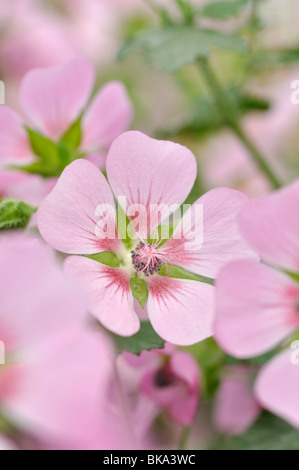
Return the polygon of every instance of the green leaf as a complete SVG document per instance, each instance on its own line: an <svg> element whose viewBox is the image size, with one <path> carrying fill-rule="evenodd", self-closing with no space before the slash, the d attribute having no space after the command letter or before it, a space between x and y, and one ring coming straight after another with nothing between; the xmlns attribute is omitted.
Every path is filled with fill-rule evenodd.
<svg viewBox="0 0 299 470"><path fill-rule="evenodd" d="M60 175L66 166L76 159L82 157L84 154L79 154L74 147L79 143L80 123L78 119L62 137L62 139L57 143L37 132L29 128L26 128L30 142L31 147L38 159L34 162L25 166L13 165L12 168L21 170L29 173L41 175L45 177L56 177Z"/></svg>
<svg viewBox="0 0 299 470"><path fill-rule="evenodd" d="M32 215L37 209L36 207L33 207L21 201L10 199L2 199L0 202L0 230L14 229L25 228L28 224Z"/></svg>
<svg viewBox="0 0 299 470"><path fill-rule="evenodd" d="M207 338L207 339L191 346L184 347L185 350L192 354L199 364L201 372L201 390L203 398L210 398L216 391L218 389L219 383L225 362L225 355L213 338Z"/></svg>
<svg viewBox="0 0 299 470"><path fill-rule="evenodd" d="M245 434L225 440L221 445L217 445L217 450L298 450L299 444L299 431L295 429L282 420L268 413L264 413L261 417Z"/></svg>
<svg viewBox="0 0 299 470"><path fill-rule="evenodd" d="M133 295L137 300L140 304L143 309L144 307L148 297L148 290L147 285L144 279L141 278L136 276L136 277L131 278L130 283L131 290Z"/></svg>
<svg viewBox="0 0 299 470"><path fill-rule="evenodd" d="M96 261L107 266L114 267L119 267L121 263L120 264L120 260L116 254L108 251L104 251L95 254L89 255L85 255L86 257Z"/></svg>
<svg viewBox="0 0 299 470"><path fill-rule="evenodd" d="M56 145L53 141L39 133L27 127L26 129L29 139L31 147L36 156L38 156L40 161L47 166L55 166L59 165L59 160Z"/></svg>
<svg viewBox="0 0 299 470"><path fill-rule="evenodd" d="M130 55L137 52L141 53L146 61L159 70L170 73L174 72L184 66L195 62L199 59L206 59L210 54L211 50L215 47L232 50L242 53L247 51L246 42L241 37L209 30L198 29L192 26L177 27L171 26L160 30L150 31L134 39L129 39L124 45L119 53L119 59L124 59Z"/></svg>
<svg viewBox="0 0 299 470"><path fill-rule="evenodd" d="M299 60L299 47L291 48L282 50L272 51L270 50L266 51L262 51L255 57L254 61L254 65L261 68L265 68L273 66L282 66L298 62Z"/></svg>
<svg viewBox="0 0 299 470"><path fill-rule="evenodd" d="M190 121L179 128L165 131L160 133L161 138L167 139L174 134L185 133L195 134L195 136L200 137L209 132L213 132L221 128L226 126L226 123L220 114L215 102L209 98L205 97L202 97L193 101L193 116ZM240 116L242 116L251 111L259 111L261 112L269 110L270 106L270 102L263 98L245 93L233 87L225 90L226 95Z"/></svg>
<svg viewBox="0 0 299 470"><path fill-rule="evenodd" d="M74 150L78 148L81 142L82 136L81 121L81 117L80 117L71 125L63 135L61 138L61 141L70 148Z"/></svg>
<svg viewBox="0 0 299 470"><path fill-rule="evenodd" d="M186 24L191 24L193 21L194 20L195 12L194 8L188 1L184 0L176 0L176 2L183 16L185 25Z"/></svg>
<svg viewBox="0 0 299 470"><path fill-rule="evenodd" d="M248 4L250 0L232 0L228 1L217 1L206 5L202 8L201 13L204 16L215 19L223 19L240 14L242 11Z"/></svg>
<svg viewBox="0 0 299 470"><path fill-rule="evenodd" d="M123 337L112 334L112 336L116 345L118 353L120 354L125 351L132 353L136 355L140 355L144 349L148 351L152 349L160 349L164 348L165 341L157 335L149 321L143 321L140 325L140 330L134 335L130 337Z"/></svg>
<svg viewBox="0 0 299 470"><path fill-rule="evenodd" d="M61 169L63 169L73 161L73 152L71 148L66 145L63 141L59 141L57 144L57 150L60 162Z"/></svg>
<svg viewBox="0 0 299 470"><path fill-rule="evenodd" d="M188 271L181 267L168 265L169 266L162 266L158 274L164 276L165 278L168 274L168 277L173 278L184 279L193 280L206 283L212 285L214 285L214 279L203 276L198 275Z"/></svg>

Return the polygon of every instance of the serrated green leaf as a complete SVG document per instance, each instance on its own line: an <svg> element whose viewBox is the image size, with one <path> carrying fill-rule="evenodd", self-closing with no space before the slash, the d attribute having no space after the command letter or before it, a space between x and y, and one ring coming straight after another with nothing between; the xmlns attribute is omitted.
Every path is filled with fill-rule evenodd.
<svg viewBox="0 0 299 470"><path fill-rule="evenodd" d="M0 230L17 229L21 228L25 228L28 224L32 215L37 209L36 207L33 207L21 201L10 199L0 199Z"/></svg>
<svg viewBox="0 0 299 470"><path fill-rule="evenodd" d="M217 446L217 450L299 450L299 431L290 426L289 424L269 413L264 413L261 417L247 432L242 435L227 439L221 444Z"/></svg>
<svg viewBox="0 0 299 470"><path fill-rule="evenodd" d="M206 5L201 9L201 13L203 16L215 19L223 19L240 14L242 11L248 4L250 0L231 0L229 1L218 1L210 3Z"/></svg>
<svg viewBox="0 0 299 470"><path fill-rule="evenodd" d="M181 267L168 265L169 266L162 266L158 274L165 277L183 279L193 280L206 283L212 285L214 285L214 279L203 276L198 275L188 271Z"/></svg>
<svg viewBox="0 0 299 470"><path fill-rule="evenodd" d="M89 255L85 255L86 257L98 262L107 266L114 267L116 268L120 266L120 260L116 254L112 252L107 251L103 251L95 254Z"/></svg>
<svg viewBox="0 0 299 470"><path fill-rule="evenodd" d="M81 142L82 136L81 121L81 117L80 117L71 125L63 135L60 140L67 146L71 149L73 149L73 150L78 148Z"/></svg>
<svg viewBox="0 0 299 470"><path fill-rule="evenodd" d="M209 30L198 29L192 26L172 26L160 30L156 30L148 32L134 39L129 39L120 51L118 56L122 60L134 53L140 52L146 61L159 70L170 73L174 72L184 66L195 62L199 59L206 59L214 47L232 50L243 53L247 50L245 41L241 37Z"/></svg>
<svg viewBox="0 0 299 470"><path fill-rule="evenodd" d="M114 340L118 353L120 354L125 351L132 353L136 355L140 355L144 349L148 351L152 349L160 349L164 348L165 341L157 335L149 321L143 321L140 325L140 330L134 335L130 337L124 337L118 336L114 334L112 336Z"/></svg>
<svg viewBox="0 0 299 470"><path fill-rule="evenodd" d="M137 300L140 304L143 309L144 307L148 297L148 290L147 285L144 279L141 278L136 276L136 277L131 278L130 283L131 290L133 295Z"/></svg>

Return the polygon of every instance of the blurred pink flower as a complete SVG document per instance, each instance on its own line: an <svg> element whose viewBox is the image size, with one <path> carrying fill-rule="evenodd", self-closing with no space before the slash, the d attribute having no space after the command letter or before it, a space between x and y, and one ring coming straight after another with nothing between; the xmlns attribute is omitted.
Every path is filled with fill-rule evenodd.
<svg viewBox="0 0 299 470"><path fill-rule="evenodd" d="M215 426L218 431L231 435L236 435L241 434L247 430L255 421L259 416L261 409L254 396L252 388L253 372L249 367L239 365L230 367L224 371L224 376L219 387L215 398L213 414L213 421Z"/></svg>
<svg viewBox="0 0 299 470"><path fill-rule="evenodd" d="M43 198L47 195L56 183L56 179L52 178L45 180L38 175L34 175L19 171L0 171L0 198L11 198L24 201L28 204L34 205L38 205Z"/></svg>
<svg viewBox="0 0 299 470"><path fill-rule="evenodd" d="M213 287L209 284L191 280L168 278L155 274L162 261L177 264L205 276L215 277L220 268L229 260L252 256L252 251L240 236L235 219L247 199L244 195L236 191L223 188L212 190L196 202L204 206L204 243L202 248L200 239L187 240L191 230L201 231L202 227L196 225L195 206L190 207L191 217L185 215L172 237L161 247L152 247L146 241L137 243L135 247L142 255L145 268L140 271L132 259L131 253L125 249L117 233L113 192L116 198L125 197L127 205L123 204L124 212L135 203L143 206L152 225L140 220L139 232L147 237L167 214L173 204L182 204L193 186L196 174L196 163L193 154L186 148L171 142L153 140L135 130L122 135L113 142L107 157L107 173L111 189L102 173L92 163L79 159L66 168L52 192L43 201L38 212L38 224L40 232L46 241L56 249L69 254L89 255L104 251L111 251L117 254L122 264L119 268L109 267L89 258L80 256L71 257L66 260L66 268L86 285L90 298L89 309L107 328L120 335L130 336L139 330L139 319L133 307L133 299L130 289L130 277L145 270L149 295L147 303L147 311L153 326L160 336L175 344L192 344L212 335L213 305ZM104 207L108 219L96 220L98 207ZM113 236L107 237L104 228L107 224L112 227ZM175 235L180 229L184 236L176 240ZM151 207L161 208L153 214Z"/></svg>
<svg viewBox="0 0 299 470"><path fill-rule="evenodd" d="M299 328L298 306L299 292L298 278L299 264L299 219L298 215L299 181L266 197L252 201L240 213L240 223L243 234L250 244L257 250L265 264L249 260L238 261L227 264L220 273L217 280L215 334L217 340L222 348L238 358L246 358L263 354L280 344ZM284 417L299 426L298 404L292 394L292 389L297 372L294 365L286 365L287 353L283 353L266 366L258 380L257 394L264 406ZM273 386L273 374L276 375L277 385ZM291 363L291 352L287 354ZM291 409L294 417L290 420ZM286 392L284 397L282 391Z"/></svg>
<svg viewBox="0 0 299 470"><path fill-rule="evenodd" d="M17 83L22 76L32 68L59 65L83 55L94 61L99 65L115 57L119 42L119 25L121 18L112 3L105 0L58 0L54 2L45 2L41 0L13 0L1 0L0 11L0 25L2 34L0 48L0 60L10 88L12 82Z"/></svg>
<svg viewBox="0 0 299 470"><path fill-rule="evenodd" d="M165 349L149 352L150 360L140 382L140 390L160 407L166 409L173 420L183 425L190 425L194 419L197 410L199 398L200 372L195 359L188 352L176 349L167 343Z"/></svg>
<svg viewBox="0 0 299 470"><path fill-rule="evenodd" d="M92 90L94 79L94 69L91 63L86 59L77 59L64 65L32 70L23 79L20 89L20 99L24 110L30 122L29 124L46 136L56 141L60 139L65 131L78 119L85 108ZM95 96L91 104L82 117L82 136L80 150L89 155L99 156L103 164L103 154L118 135L126 129L132 117L132 107L123 85L119 82L109 82ZM2 105L0 109L0 164L30 162L34 157L23 122L14 111Z"/></svg>
<svg viewBox="0 0 299 470"><path fill-rule="evenodd" d="M60 448L128 448L133 445L122 422L114 422L107 412L107 389L112 373L113 348L104 334L84 325L85 313L84 302L77 288L71 286L60 270L50 249L37 240L17 237L0 238L0 268L2 281L0 323L1 339L5 347L5 364L0 366L0 404L1 414L18 428L36 436L42 443L57 442ZM119 413L122 418L122 410L120 406Z"/></svg>
<svg viewBox="0 0 299 470"><path fill-rule="evenodd" d="M298 388L299 384L298 364L294 364L291 360L292 350L288 349L275 356L270 362L263 366L258 376L255 386L255 394L261 405L288 422L295 427L299 428Z"/></svg>

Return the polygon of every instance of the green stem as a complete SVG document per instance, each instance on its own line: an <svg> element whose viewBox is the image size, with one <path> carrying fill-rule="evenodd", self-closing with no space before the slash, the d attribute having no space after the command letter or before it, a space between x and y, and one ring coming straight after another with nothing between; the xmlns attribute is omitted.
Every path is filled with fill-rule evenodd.
<svg viewBox="0 0 299 470"><path fill-rule="evenodd" d="M188 426L187 426L183 428L180 436L179 445L179 450L186 450L187 446L187 442L190 434L191 428Z"/></svg>
<svg viewBox="0 0 299 470"><path fill-rule="evenodd" d="M206 80L215 99L215 101L226 123L242 143L259 169L260 169L267 178L273 187L276 189L281 187L281 182L274 172L261 152L246 134L242 128L238 120L237 111L227 97L226 94L209 64L206 60L200 60L199 63L201 71Z"/></svg>

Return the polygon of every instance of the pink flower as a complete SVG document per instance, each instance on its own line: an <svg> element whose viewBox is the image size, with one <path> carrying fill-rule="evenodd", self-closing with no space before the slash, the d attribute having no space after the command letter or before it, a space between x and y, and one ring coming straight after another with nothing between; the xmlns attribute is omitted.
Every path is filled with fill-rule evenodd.
<svg viewBox="0 0 299 470"><path fill-rule="evenodd" d="M160 407L166 409L173 420L183 425L190 425L194 419L197 410L199 398L199 389L200 373L196 361L188 352L176 349L167 344L165 350L150 351L151 361L149 362L140 382L140 387L141 391Z"/></svg>
<svg viewBox="0 0 299 470"><path fill-rule="evenodd" d="M22 81L20 89L20 100L24 111L29 121L29 125L49 138L58 141L62 136L81 115L85 109L92 90L95 72L91 63L86 59L77 59L63 65L31 70L26 75ZM82 136L80 144L80 150L103 165L105 158L105 152L115 137L127 128L132 116L132 108L124 87L120 82L113 81L107 84L97 93L82 118ZM28 163L35 159L23 122L14 111L2 105L0 111L0 164L15 163Z"/></svg>
<svg viewBox="0 0 299 470"><path fill-rule="evenodd" d="M71 286L58 267L51 251L36 239L14 237L7 239L1 237L0 242L0 269L2 282L0 324L0 337L5 349L5 364L0 364L0 405L1 415L18 428L34 435L42 441L56 441L68 448L103 448L121 445L117 441L119 434L125 443L125 432L118 434L117 428L111 429L107 420L106 409L107 399L106 392L112 371L111 364L111 347L107 339L101 332L86 328L83 324L85 316L84 303L77 289Z"/></svg>
<svg viewBox="0 0 299 470"><path fill-rule="evenodd" d="M254 396L251 383L253 378L253 370L245 366L231 366L225 371L225 375L221 382L215 398L213 414L213 421L215 426L218 431L231 435L236 435L241 434L247 430L255 421L259 416L261 409Z"/></svg>
<svg viewBox="0 0 299 470"><path fill-rule="evenodd" d="M244 260L230 263L222 269L217 280L215 335L222 348L238 358L246 358L263 354L280 344L292 335L299 327L298 303L299 295L298 273L299 269L299 217L298 212L299 190L299 182L297 181L291 185L275 192L267 197L250 202L240 213L240 223L243 234L260 255L263 262L260 264L251 260ZM263 405L299 427L299 412L298 401L295 397L293 388L297 380L298 372L295 365L291 364L291 350L279 355L263 368L257 382L257 395Z"/></svg>
<svg viewBox="0 0 299 470"><path fill-rule="evenodd" d="M213 318L213 288L210 284L193 280L169 278L158 275L161 263L167 262L181 266L203 276L214 277L226 261L252 256L252 252L240 236L235 218L247 199L243 194L226 188L214 189L196 201L204 206L204 244L195 237L188 241L188 235L193 231L197 234L201 232L201 224L196 225L195 204L182 219L171 238L163 245L152 245L146 240L150 230L154 230L166 214L172 204L182 205L193 185L196 174L196 163L193 154L187 149L177 144L152 139L138 132L132 131L124 134L115 140L109 151L107 159L107 172L110 185L98 169L88 161L77 160L66 168L52 192L43 201L38 212L38 224L40 232L46 241L56 249L69 254L90 255L109 250L118 256L120 267L109 267L85 256L74 256L66 259L66 268L85 284L89 293L89 309L109 330L128 337L139 330L139 319L133 307L133 298L130 289L130 279L139 275L146 281L149 293L147 304L148 316L154 328L161 337L176 344L193 344L211 335ZM139 220L139 233L145 234L144 242L136 241L132 250L127 249L119 238L107 237L104 231L106 225L112 227L112 235L117 235L113 192L125 211L138 203L146 212L146 220ZM98 221L97 207L103 207L107 217ZM162 215L158 217L158 209L151 211L154 203L161 208ZM176 238L177 233L184 234L180 239ZM125 196L127 205L121 201Z"/></svg>
<svg viewBox="0 0 299 470"><path fill-rule="evenodd" d="M293 363L291 359L293 350L288 349L275 356L270 362L263 366L258 376L255 386L255 394L261 405L288 422L295 427L299 429L299 423L298 388L299 384L298 363Z"/></svg>

